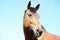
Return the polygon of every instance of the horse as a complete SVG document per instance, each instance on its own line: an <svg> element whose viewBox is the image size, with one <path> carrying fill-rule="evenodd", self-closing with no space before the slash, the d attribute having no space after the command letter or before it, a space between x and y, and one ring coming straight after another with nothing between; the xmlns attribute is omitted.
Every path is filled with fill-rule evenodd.
<svg viewBox="0 0 60 40"><path fill-rule="evenodd" d="M60 36L55 35L50 33L47 31L46 30L43 26L43 25L40 24L39 19L39 15L37 13L38 8L39 10L40 4L39 4L35 7L31 7L31 1L29 1L27 8L25 11L23 21L23 28L24 32L25 40L60 40Z"/></svg>

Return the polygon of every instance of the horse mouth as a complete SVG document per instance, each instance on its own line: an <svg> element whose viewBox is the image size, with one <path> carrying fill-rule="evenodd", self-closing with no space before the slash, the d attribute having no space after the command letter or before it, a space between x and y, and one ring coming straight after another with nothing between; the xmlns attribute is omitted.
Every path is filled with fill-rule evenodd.
<svg viewBox="0 0 60 40"><path fill-rule="evenodd" d="M34 39L35 38L40 37L42 34L44 32L37 29L35 33L31 28L30 30L32 34Z"/></svg>
<svg viewBox="0 0 60 40"><path fill-rule="evenodd" d="M40 37L42 35L43 31L37 30L35 36L36 37Z"/></svg>

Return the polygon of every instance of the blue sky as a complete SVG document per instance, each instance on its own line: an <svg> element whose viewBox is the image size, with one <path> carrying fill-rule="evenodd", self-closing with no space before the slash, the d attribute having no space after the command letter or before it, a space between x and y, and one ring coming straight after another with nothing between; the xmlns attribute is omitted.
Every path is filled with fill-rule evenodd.
<svg viewBox="0 0 60 40"><path fill-rule="evenodd" d="M29 1L30 0L0 0L0 40L24 40L23 27L23 20L24 10L27 9L27 5ZM40 23L44 26L47 31L53 34L60 35L60 30L59 32L60 28L60 0L31 0L32 5L30 5L34 7L39 3L40 3L40 7L38 11L37 11L40 16L40 20L39 18Z"/></svg>

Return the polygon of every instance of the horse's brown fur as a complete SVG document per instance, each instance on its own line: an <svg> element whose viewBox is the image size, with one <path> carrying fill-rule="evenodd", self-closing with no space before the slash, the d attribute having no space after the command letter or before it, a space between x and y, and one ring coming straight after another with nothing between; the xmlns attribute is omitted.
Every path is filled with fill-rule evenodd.
<svg viewBox="0 0 60 40"><path fill-rule="evenodd" d="M23 24L24 28L23 26L24 30L25 40L60 40L60 37L55 35L51 34L44 29L41 25L39 21L39 16L36 11L38 10L39 6L38 4L35 8L29 6L32 4L29 2L27 9L25 12L24 17ZM36 37L34 36L34 32L35 34L37 29L40 29L38 30L43 31L41 35L42 36Z"/></svg>
<svg viewBox="0 0 60 40"><path fill-rule="evenodd" d="M46 31L42 34L42 36L36 39L41 40L60 40L60 36L55 35L50 33Z"/></svg>

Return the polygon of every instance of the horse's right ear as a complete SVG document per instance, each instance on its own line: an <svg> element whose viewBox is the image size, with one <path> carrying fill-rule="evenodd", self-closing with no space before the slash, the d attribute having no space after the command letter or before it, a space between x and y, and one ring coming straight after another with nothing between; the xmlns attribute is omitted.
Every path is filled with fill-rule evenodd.
<svg viewBox="0 0 60 40"><path fill-rule="evenodd" d="M31 2L30 0L27 7L28 10L30 8Z"/></svg>

